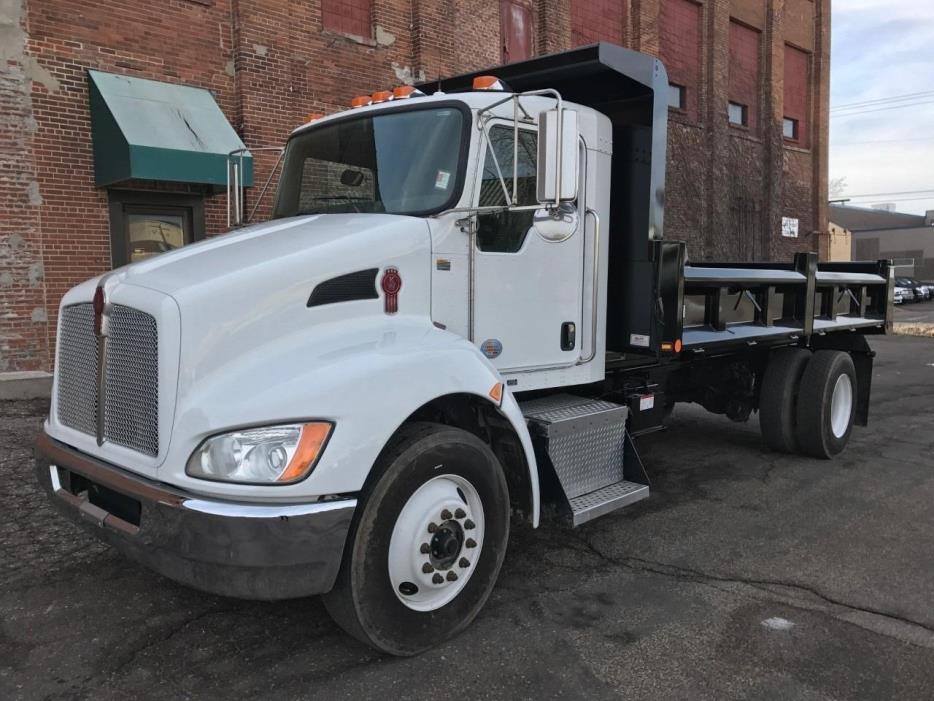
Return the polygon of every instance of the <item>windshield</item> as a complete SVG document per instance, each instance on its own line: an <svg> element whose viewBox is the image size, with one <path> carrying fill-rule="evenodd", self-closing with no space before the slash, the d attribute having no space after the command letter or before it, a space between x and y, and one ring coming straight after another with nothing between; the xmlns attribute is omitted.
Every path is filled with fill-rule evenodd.
<svg viewBox="0 0 934 701"><path fill-rule="evenodd" d="M274 216L283 217L319 213L372 212L417 215L427 215L448 208L457 194L462 147L466 132L464 115L459 108L448 106L363 115L314 128L291 139L287 147Z"/></svg>

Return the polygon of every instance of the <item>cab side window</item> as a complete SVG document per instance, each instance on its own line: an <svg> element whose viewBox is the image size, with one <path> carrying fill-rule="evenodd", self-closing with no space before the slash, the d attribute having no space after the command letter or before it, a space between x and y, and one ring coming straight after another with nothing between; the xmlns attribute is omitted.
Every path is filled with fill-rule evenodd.
<svg viewBox="0 0 934 701"><path fill-rule="evenodd" d="M494 126L490 130L480 189L479 207L505 206L507 202L499 176L500 172L511 196L514 171L518 174L516 205L536 205L537 135L534 131L520 129L518 140L518 164L514 165L514 129L506 126ZM478 216L477 245L480 251L510 253L519 251L532 224L533 210L515 212L502 211L493 213L483 213Z"/></svg>

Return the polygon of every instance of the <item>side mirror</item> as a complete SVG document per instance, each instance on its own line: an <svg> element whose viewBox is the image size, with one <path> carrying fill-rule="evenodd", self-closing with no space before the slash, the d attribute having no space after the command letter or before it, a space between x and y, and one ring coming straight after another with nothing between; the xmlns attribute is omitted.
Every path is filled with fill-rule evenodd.
<svg viewBox="0 0 934 701"><path fill-rule="evenodd" d="M541 112L539 118L538 152L537 161L537 201L546 206L556 206L563 202L576 200L578 191L579 169L578 147L579 135L578 112L567 109L554 109Z"/></svg>

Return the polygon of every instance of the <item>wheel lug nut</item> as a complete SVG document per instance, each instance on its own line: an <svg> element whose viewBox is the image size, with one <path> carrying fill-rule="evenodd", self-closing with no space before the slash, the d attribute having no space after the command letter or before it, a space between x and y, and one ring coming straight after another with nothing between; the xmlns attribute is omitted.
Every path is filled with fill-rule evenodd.
<svg viewBox="0 0 934 701"><path fill-rule="evenodd" d="M430 552L430 547L428 543L422 543L420 546L420 553L425 554L429 554Z"/></svg>
<svg viewBox="0 0 934 701"><path fill-rule="evenodd" d="M445 520L449 520L452 518L452 514L448 509L444 509L441 513L441 519L447 521Z"/></svg>
<svg viewBox="0 0 934 701"><path fill-rule="evenodd" d="M471 548L475 548L477 544L476 541L471 538L468 538L465 543L466 547Z"/></svg>
<svg viewBox="0 0 934 701"><path fill-rule="evenodd" d="M451 582L456 581L458 578L457 574L453 571L448 571L447 576L447 580Z"/></svg>
<svg viewBox="0 0 934 701"><path fill-rule="evenodd" d="M466 517L466 513L463 509L460 508L456 509L455 514L454 514L457 519L462 519Z"/></svg>
<svg viewBox="0 0 934 701"><path fill-rule="evenodd" d="M464 523L464 528L468 530L474 529L475 528L475 524L471 519L467 519Z"/></svg>
<svg viewBox="0 0 934 701"><path fill-rule="evenodd" d="M429 533L435 533L438 529L438 525L431 521L428 525L427 529Z"/></svg>
<svg viewBox="0 0 934 701"><path fill-rule="evenodd" d="M432 583L437 584L441 584L445 581L441 574L437 573L435 573L432 579Z"/></svg>
<svg viewBox="0 0 934 701"><path fill-rule="evenodd" d="M459 563L458 563L461 568L468 568L470 565L470 561L463 557L459 559Z"/></svg>
<svg viewBox="0 0 934 701"><path fill-rule="evenodd" d="M431 565L432 564L425 562L422 567L422 572L426 574L433 573L435 568Z"/></svg>

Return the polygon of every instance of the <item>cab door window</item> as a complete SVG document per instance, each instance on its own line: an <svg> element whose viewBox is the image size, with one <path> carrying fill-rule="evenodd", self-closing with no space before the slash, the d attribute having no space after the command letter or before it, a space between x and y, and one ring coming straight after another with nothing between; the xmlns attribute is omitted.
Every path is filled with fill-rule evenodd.
<svg viewBox="0 0 934 701"><path fill-rule="evenodd" d="M507 200L503 188L503 182L511 196L514 173L518 173L515 205L536 205L537 139L536 132L524 129L519 130L517 167L514 163L514 129L506 126L495 126L490 129L487 150L481 179L479 202L479 207L506 206ZM512 212L506 210L478 215L477 244L479 250L487 252L514 253L519 251L532 224L534 210Z"/></svg>

